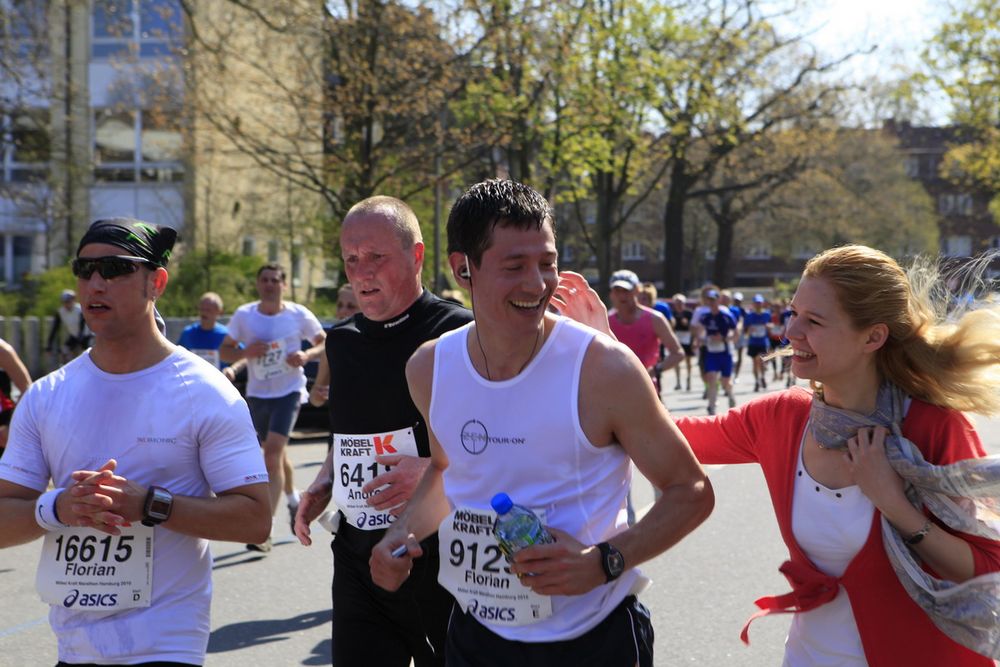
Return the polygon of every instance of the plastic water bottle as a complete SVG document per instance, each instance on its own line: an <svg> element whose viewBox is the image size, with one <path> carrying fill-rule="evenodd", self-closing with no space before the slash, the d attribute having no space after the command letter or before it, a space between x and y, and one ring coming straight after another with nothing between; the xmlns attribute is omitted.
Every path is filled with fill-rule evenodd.
<svg viewBox="0 0 1000 667"><path fill-rule="evenodd" d="M493 533L501 549L508 561L517 552L527 547L537 544L553 543L554 539L541 523L538 517L530 509L513 503L509 496L505 493L498 493L491 499L491 505L498 515L493 526Z"/></svg>

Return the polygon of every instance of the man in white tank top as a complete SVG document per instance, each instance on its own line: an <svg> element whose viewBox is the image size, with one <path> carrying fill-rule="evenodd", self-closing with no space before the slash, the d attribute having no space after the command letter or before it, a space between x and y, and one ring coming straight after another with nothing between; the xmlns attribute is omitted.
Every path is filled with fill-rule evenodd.
<svg viewBox="0 0 1000 667"><path fill-rule="evenodd" d="M557 272L553 224L548 205L537 192L516 182L495 180L476 184L455 203L448 221L449 260L458 283L470 291L476 322L421 346L406 367L411 395L429 424L432 462L406 510L373 551L371 565L374 582L393 591L408 577L412 560L422 555L418 540L438 529L442 552L439 579L456 597L445 654L449 665L467 665L488 654L494 664L545 665L560 664L651 665L653 638L648 613L634 596L649 582L634 568L675 544L710 515L714 500L710 483L656 395L648 374L628 348L590 328L546 312L550 303L566 315L607 330L606 311L581 275ZM557 541L520 550L506 566L492 543L490 498L501 491L538 513ZM625 505L632 461L663 495L634 527L627 527Z"/></svg>

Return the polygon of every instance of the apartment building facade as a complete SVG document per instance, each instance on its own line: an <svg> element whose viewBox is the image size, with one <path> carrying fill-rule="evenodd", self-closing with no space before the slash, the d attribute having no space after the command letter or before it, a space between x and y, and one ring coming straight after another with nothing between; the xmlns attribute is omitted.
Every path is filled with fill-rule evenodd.
<svg viewBox="0 0 1000 667"><path fill-rule="evenodd" d="M0 71L0 160L0 284L15 288L26 273L37 273L65 262L91 220L116 215L131 216L180 229L184 249L209 249L254 255L288 264L305 290L318 272L310 266L309 239L302 221L316 218L321 203L260 163L221 130L213 115L250 119L262 113L262 98L277 107L274 82L252 78L244 62L265 53L278 66L292 44L297 55L303 53L302 36L260 34L267 28L233 3L202 0L183 4L177 0L0 0L2 54L5 65ZM215 37L231 48L211 54L200 36ZM288 124L311 122L310 116L288 114Z"/></svg>

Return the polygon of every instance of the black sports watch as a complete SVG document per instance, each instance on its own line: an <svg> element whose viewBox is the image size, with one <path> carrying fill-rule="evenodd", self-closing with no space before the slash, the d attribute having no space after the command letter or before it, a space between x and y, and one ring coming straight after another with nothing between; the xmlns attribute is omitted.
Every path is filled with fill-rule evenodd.
<svg viewBox="0 0 1000 667"><path fill-rule="evenodd" d="M610 582L616 579L622 574L625 569L625 562L623 556L617 548L607 542L602 542L595 546L601 551L601 561L602 567L606 576L606 581Z"/></svg>
<svg viewBox="0 0 1000 667"><path fill-rule="evenodd" d="M163 487L151 486L148 490L145 501L144 508L144 514L141 522L143 525L152 527L164 522L169 518L172 509L173 497L171 492Z"/></svg>

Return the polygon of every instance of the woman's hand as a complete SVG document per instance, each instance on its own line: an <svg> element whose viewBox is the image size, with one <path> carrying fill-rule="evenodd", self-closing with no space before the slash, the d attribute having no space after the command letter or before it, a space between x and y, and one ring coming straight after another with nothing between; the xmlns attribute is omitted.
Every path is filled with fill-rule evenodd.
<svg viewBox="0 0 1000 667"><path fill-rule="evenodd" d="M857 435L847 441L848 451L845 456L854 481L869 500L884 514L888 517L898 516L901 512L912 508L904 492L904 481L894 470L888 460L885 449L885 439L889 431L881 426L873 428L863 428L858 431Z"/></svg>
<svg viewBox="0 0 1000 667"><path fill-rule="evenodd" d="M610 328L607 309L597 294L582 275L571 271L564 271L559 273L559 283L549 303L562 315L599 331L617 340Z"/></svg>

